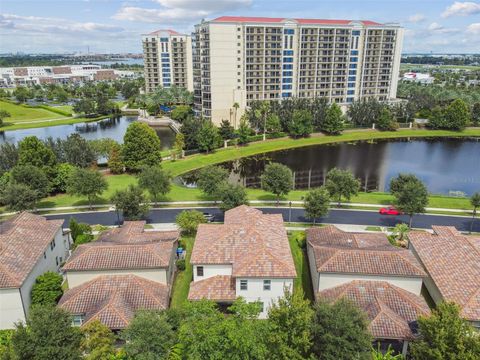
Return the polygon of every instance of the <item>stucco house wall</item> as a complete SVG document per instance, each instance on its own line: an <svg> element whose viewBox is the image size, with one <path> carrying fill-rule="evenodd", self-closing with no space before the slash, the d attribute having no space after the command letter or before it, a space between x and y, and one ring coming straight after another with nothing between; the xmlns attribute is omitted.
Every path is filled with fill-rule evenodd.
<svg viewBox="0 0 480 360"><path fill-rule="evenodd" d="M79 271L73 271L71 270L67 271L66 275L68 283L70 289L74 287L78 286L95 278L99 276L106 275L135 275L150 280L165 284L167 284L167 269L163 268L164 269L159 268L157 269L132 269L110 270Z"/></svg>
<svg viewBox="0 0 480 360"><path fill-rule="evenodd" d="M196 282L194 281L204 280L211 277L219 275L232 275L232 265L228 264L220 264L222 265L214 264L208 264L202 265L198 264L193 266L193 281ZM197 267L199 266L203 267L203 276L198 276L197 273Z"/></svg>
<svg viewBox="0 0 480 360"><path fill-rule="evenodd" d="M271 305L284 295L284 290L286 289L293 290L293 279L271 278L246 278L238 277L236 280L236 295L243 298L248 302L252 302L259 301L263 303L263 310L258 317L262 318L266 318ZM264 290L264 280L271 280L271 290ZM247 280L247 290L241 290L240 284L241 280Z"/></svg>

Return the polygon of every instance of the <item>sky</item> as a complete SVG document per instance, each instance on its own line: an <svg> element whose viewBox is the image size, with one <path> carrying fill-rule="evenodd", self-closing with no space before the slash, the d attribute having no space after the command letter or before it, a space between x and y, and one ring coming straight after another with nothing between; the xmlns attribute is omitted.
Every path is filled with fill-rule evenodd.
<svg viewBox="0 0 480 360"><path fill-rule="evenodd" d="M205 0L0 0L0 52L48 53L95 52L102 53L141 52L141 35L160 29L169 28L182 32L191 33L194 25L202 19L211 19L223 15L264 16L291 18L306 18L371 20L384 23L398 23L405 28L404 52L439 53L480 53L480 1L426 0Z"/></svg>

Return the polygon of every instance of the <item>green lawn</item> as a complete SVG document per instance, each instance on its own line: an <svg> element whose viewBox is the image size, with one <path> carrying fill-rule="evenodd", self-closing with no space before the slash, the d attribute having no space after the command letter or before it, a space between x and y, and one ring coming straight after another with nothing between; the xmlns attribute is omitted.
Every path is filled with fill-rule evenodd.
<svg viewBox="0 0 480 360"><path fill-rule="evenodd" d="M305 231L293 231L289 233L289 242L297 273L297 277L294 281L294 291L303 291L305 298L313 302L314 301L314 297L311 278L309 268L308 259L305 250L301 248L299 243L305 242Z"/></svg>
<svg viewBox="0 0 480 360"><path fill-rule="evenodd" d="M0 101L0 109L8 111L12 116L6 119L5 118L5 123L19 123L27 121L35 121L56 119L65 117L61 115L42 108L35 108L27 107L3 101Z"/></svg>
<svg viewBox="0 0 480 360"><path fill-rule="evenodd" d="M181 243L186 249L186 269L183 271L178 271L176 275L172 290L171 307L178 308L182 306L187 300L189 291L190 283L193 278L192 266L190 263L191 252L192 252L194 241L194 237L189 237L183 236L181 239Z"/></svg>

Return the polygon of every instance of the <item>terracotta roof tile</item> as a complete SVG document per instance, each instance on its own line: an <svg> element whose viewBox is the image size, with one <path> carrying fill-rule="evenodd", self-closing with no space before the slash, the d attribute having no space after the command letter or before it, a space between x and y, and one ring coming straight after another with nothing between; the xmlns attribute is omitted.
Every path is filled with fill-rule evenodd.
<svg viewBox="0 0 480 360"><path fill-rule="evenodd" d="M246 23L283 23L289 20L292 20L300 24L311 25L348 25L355 21L351 20L346 20L324 19L304 19L298 18L294 19L286 18L255 17L234 16L222 16L212 20L212 22L223 22ZM382 25L372 21L367 20L358 22L362 23L367 26L370 25Z"/></svg>
<svg viewBox="0 0 480 360"><path fill-rule="evenodd" d="M63 268L65 271L73 270L77 271L111 269L126 269L159 268L168 267L170 262L172 252L177 242L179 235L179 231L144 231L145 221L133 221L131 222L125 222L123 226L119 228L115 228L102 233L97 241L81 245L76 249L67 261Z"/></svg>
<svg viewBox="0 0 480 360"><path fill-rule="evenodd" d="M46 218L26 212L23 212L5 221L0 224L0 288L15 288L20 287L37 262L43 255L43 253L54 238L57 232L62 228L63 220L47 220Z"/></svg>
<svg viewBox="0 0 480 360"><path fill-rule="evenodd" d="M415 231L409 233L410 244L440 292L445 301L452 301L456 303L462 308L461 315L468 320L475 321L480 321L480 236L464 236L453 227L433 226L435 234L425 232Z"/></svg>
<svg viewBox="0 0 480 360"><path fill-rule="evenodd" d="M333 226L318 228L311 228L306 231L308 245L312 247L318 272L347 273L354 273L374 275L406 276L417 277L425 277L426 274L420 264L413 255L407 250L392 246L388 241L385 234L375 233L350 233L342 231Z"/></svg>
<svg viewBox="0 0 480 360"><path fill-rule="evenodd" d="M329 289L321 291L316 294L317 299L322 299L333 302L341 298L345 298L351 301L365 311L370 322L369 328L374 338L379 339L413 339L412 326L419 316L424 316L430 314L430 309L423 298L384 281L354 281Z"/></svg>
<svg viewBox="0 0 480 360"><path fill-rule="evenodd" d="M121 329L125 328L133 317L135 311L144 309L149 310L162 310L168 308L169 298L169 288L164 284L149 280L133 275L110 275L108 276L99 276L90 281L69 290L64 294L59 303L60 307L76 315L84 314L84 325L94 320L98 320L107 326L112 329Z"/></svg>
<svg viewBox="0 0 480 360"><path fill-rule="evenodd" d="M296 272L286 232L281 215L264 215L261 211L245 206L241 206L226 212L224 224L200 224L190 260L192 264L232 264L232 273L234 277L240 276L251 277L265 277L296 278Z"/></svg>
<svg viewBox="0 0 480 360"><path fill-rule="evenodd" d="M226 275L218 275L209 278L191 283L188 298L190 300L195 300L208 299L220 302L223 301L232 301L236 299L235 284L235 280L233 277Z"/></svg>

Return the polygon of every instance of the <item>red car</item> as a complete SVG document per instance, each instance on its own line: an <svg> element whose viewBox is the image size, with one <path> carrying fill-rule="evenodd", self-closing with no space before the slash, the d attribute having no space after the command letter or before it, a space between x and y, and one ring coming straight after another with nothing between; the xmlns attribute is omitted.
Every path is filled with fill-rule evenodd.
<svg viewBox="0 0 480 360"><path fill-rule="evenodd" d="M380 214L385 215L401 215L402 213L402 212L398 210L394 207L392 206L388 206L390 207L381 208L379 211Z"/></svg>

